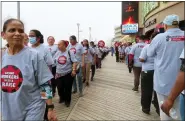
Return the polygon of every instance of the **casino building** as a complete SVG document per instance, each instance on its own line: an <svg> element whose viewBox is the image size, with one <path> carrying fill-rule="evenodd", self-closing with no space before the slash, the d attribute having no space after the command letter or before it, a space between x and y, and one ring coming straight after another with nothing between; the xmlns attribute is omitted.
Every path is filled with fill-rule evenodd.
<svg viewBox="0 0 185 121"><path fill-rule="evenodd" d="M184 2L165 2L167 1L163 2L162 1L158 2L154 1L156 2L139 2L139 27L143 34L147 35L149 37L154 31L158 31L162 32L164 31L162 27L162 23L164 19L167 15L174 14L178 15L180 19L180 25L179 25L182 30L185 30L185 26L184 11Z"/></svg>

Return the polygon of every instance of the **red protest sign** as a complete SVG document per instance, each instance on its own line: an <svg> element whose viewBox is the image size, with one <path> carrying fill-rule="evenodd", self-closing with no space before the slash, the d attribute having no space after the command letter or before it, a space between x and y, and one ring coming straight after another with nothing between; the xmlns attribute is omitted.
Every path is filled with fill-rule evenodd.
<svg viewBox="0 0 185 121"><path fill-rule="evenodd" d="M102 40L101 39L98 43L98 47L104 47L105 46L105 42Z"/></svg>
<svg viewBox="0 0 185 121"><path fill-rule="evenodd" d="M115 47L118 47L120 44L120 42L115 42L114 46L115 44Z"/></svg>

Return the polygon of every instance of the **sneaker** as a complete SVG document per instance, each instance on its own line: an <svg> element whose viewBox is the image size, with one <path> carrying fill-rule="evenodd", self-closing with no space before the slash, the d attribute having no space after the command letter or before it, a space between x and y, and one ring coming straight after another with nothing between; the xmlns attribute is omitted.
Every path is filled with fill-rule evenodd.
<svg viewBox="0 0 185 121"><path fill-rule="evenodd" d="M92 81L95 79L91 78L91 82Z"/></svg>
<svg viewBox="0 0 185 121"><path fill-rule="evenodd" d="M70 103L69 102L65 102L66 107L70 107Z"/></svg>
<svg viewBox="0 0 185 121"><path fill-rule="evenodd" d="M74 94L78 92L76 91L75 89L72 93Z"/></svg>
<svg viewBox="0 0 185 121"><path fill-rule="evenodd" d="M83 97L83 93L81 93L83 92L79 93L79 97Z"/></svg>
<svg viewBox="0 0 185 121"><path fill-rule="evenodd" d="M138 91L138 88L135 87L131 90L135 91Z"/></svg>
<svg viewBox="0 0 185 121"><path fill-rule="evenodd" d="M148 115L150 115L150 111L148 110L142 109L142 112Z"/></svg>
<svg viewBox="0 0 185 121"><path fill-rule="evenodd" d="M86 86L89 87L89 83L87 81Z"/></svg>
<svg viewBox="0 0 185 121"><path fill-rule="evenodd" d="M64 103L64 100L60 99L59 98L59 103Z"/></svg>

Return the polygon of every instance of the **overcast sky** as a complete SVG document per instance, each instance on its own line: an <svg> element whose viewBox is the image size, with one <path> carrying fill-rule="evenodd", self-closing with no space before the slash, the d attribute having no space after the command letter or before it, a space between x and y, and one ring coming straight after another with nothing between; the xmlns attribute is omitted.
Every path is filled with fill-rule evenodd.
<svg viewBox="0 0 185 121"><path fill-rule="evenodd" d="M80 40L83 40L85 38L89 39L89 27L93 28L92 29L91 31L92 39L103 40L107 41L114 37L114 27L120 25L121 23L121 2L21 2L21 20L24 22L25 26L26 33L29 33L29 30L33 29L37 29L40 30L46 40L47 37L51 35L55 37L57 43L58 40L64 39L68 40L69 36L72 35L76 35L77 37L77 23L80 23L80 30L83 30L80 34ZM18 16L17 15L17 3L15 2L3 2L2 5L2 22L3 22L9 18Z"/></svg>

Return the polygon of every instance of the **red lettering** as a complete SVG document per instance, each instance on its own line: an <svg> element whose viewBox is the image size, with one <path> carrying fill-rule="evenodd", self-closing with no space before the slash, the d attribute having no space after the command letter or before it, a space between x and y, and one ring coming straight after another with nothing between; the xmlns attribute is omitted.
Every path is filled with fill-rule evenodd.
<svg viewBox="0 0 185 121"><path fill-rule="evenodd" d="M171 37L170 40L173 41L184 41L185 39L185 37L183 36L179 36L175 37Z"/></svg>

